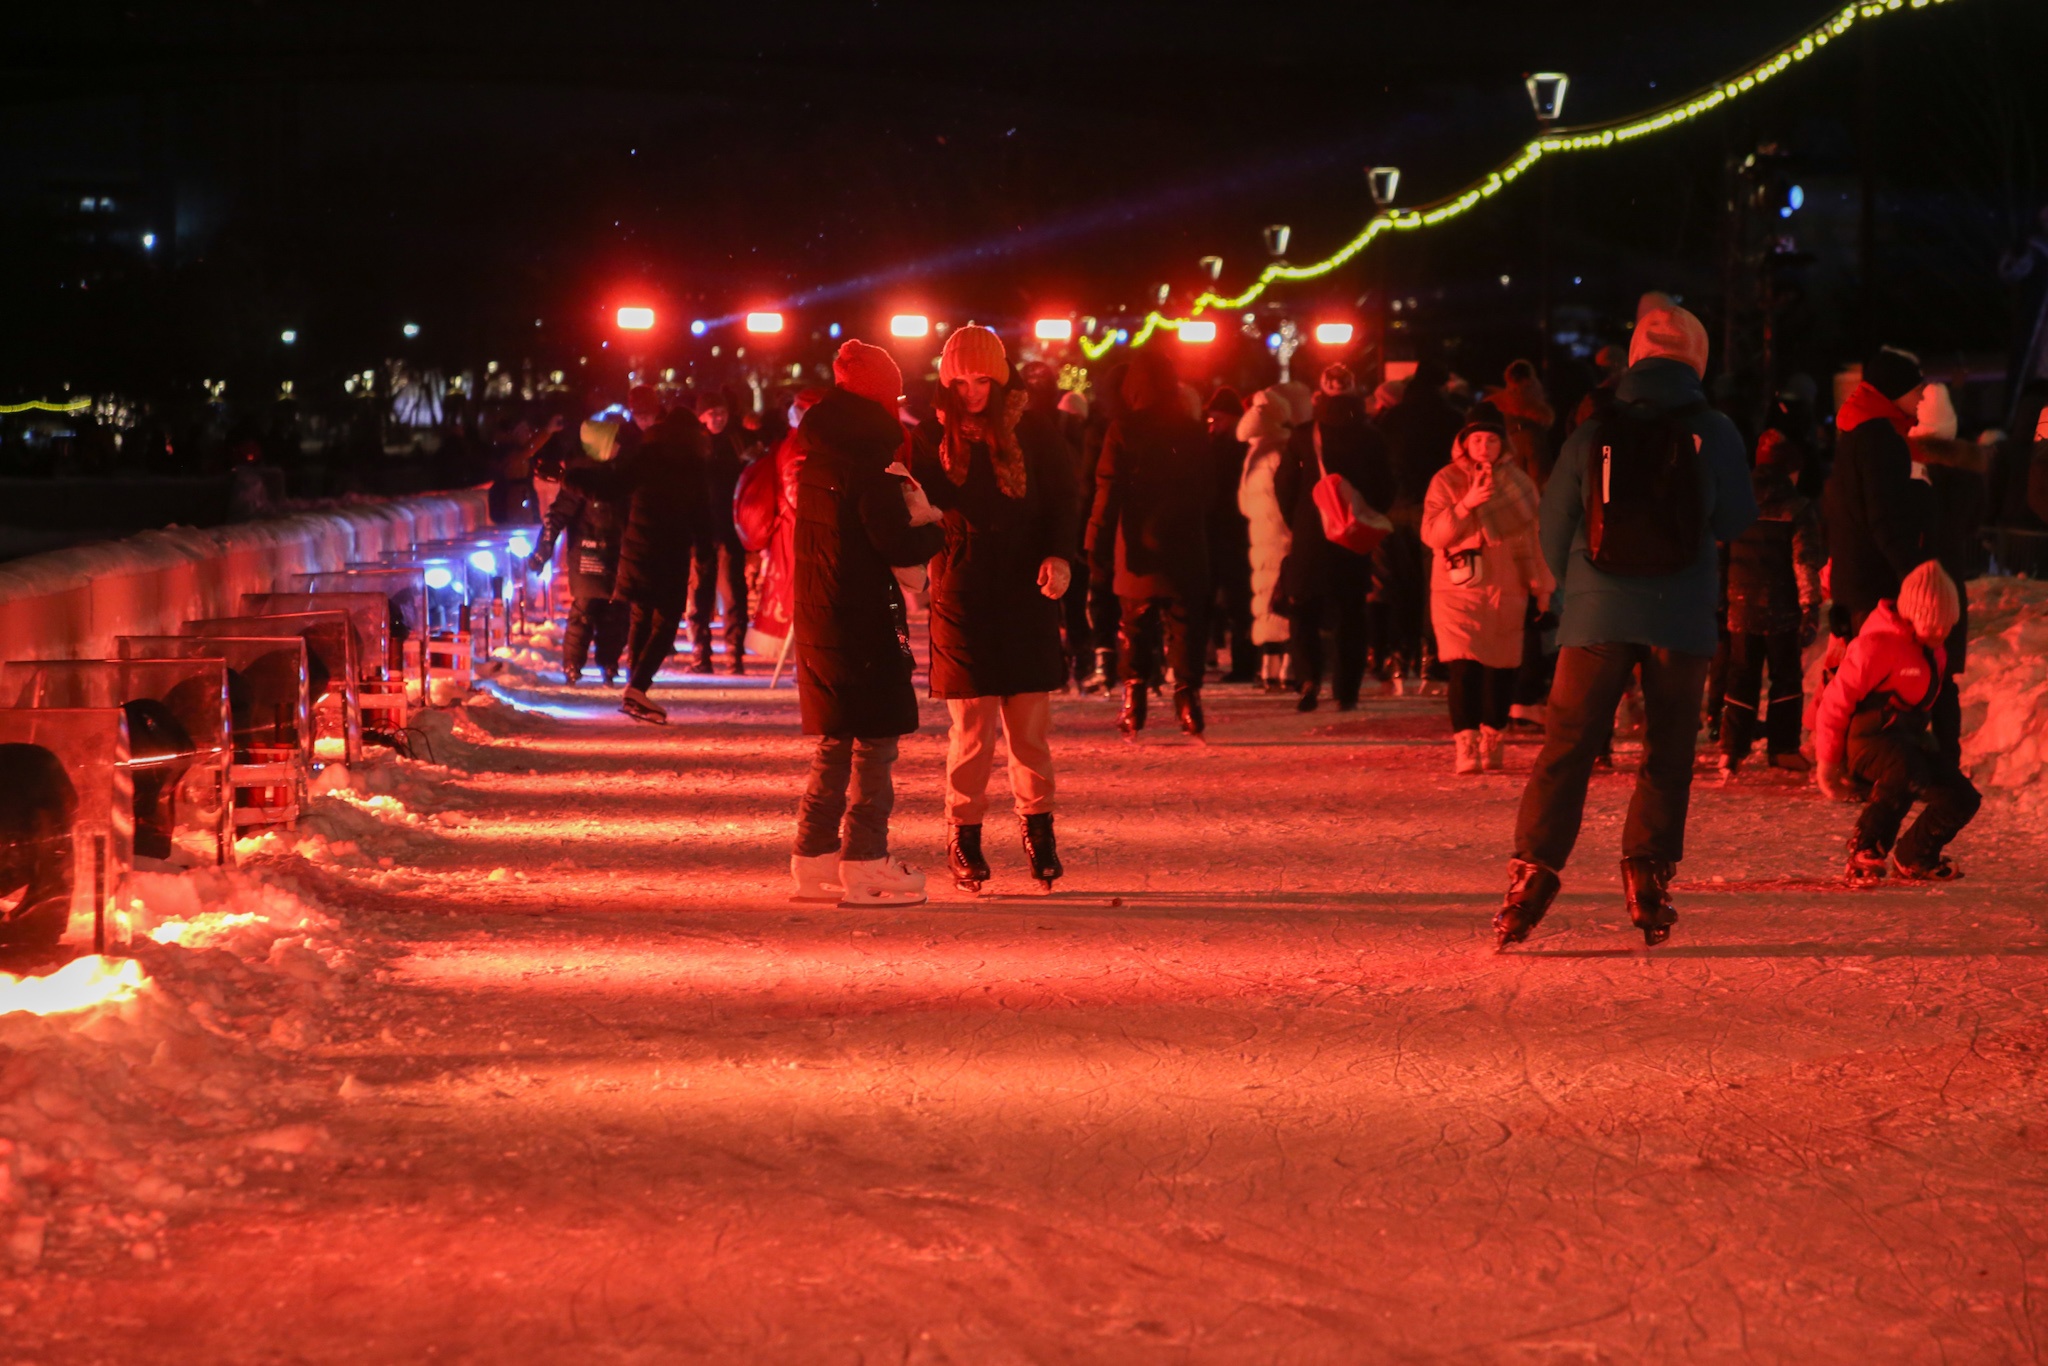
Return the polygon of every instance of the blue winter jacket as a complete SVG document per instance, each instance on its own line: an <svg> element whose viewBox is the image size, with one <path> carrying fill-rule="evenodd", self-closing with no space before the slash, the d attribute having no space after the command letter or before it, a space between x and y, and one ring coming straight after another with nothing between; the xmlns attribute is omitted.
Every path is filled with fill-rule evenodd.
<svg viewBox="0 0 2048 1366"><path fill-rule="evenodd" d="M1543 496L1540 515L1543 552L1561 587L1556 599L1561 647L1628 642L1710 657L1717 646L1718 561L1715 542L1734 540L1756 520L1758 513L1742 440L1727 416L1704 407L1685 424L1700 440L1700 471L1704 486L1705 521L1696 557L1684 571L1662 577L1628 577L1602 573L1589 562L1584 531L1584 480L1597 422L1587 422L1568 438ZM1665 411L1704 401L1700 379L1685 362L1651 357L1632 366L1619 382L1617 397L1624 403L1647 403Z"/></svg>

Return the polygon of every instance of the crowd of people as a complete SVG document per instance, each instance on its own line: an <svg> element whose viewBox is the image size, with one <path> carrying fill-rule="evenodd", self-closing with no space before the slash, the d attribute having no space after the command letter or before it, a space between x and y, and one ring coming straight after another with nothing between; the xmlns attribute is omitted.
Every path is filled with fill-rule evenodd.
<svg viewBox="0 0 2048 1366"><path fill-rule="evenodd" d="M1139 348L1074 390L1041 361L1014 368L998 334L971 324L948 335L929 404L914 401L889 350L848 340L834 358L834 384L797 393L774 450L745 448L722 396L665 411L655 390L635 388L624 420L583 424L580 457L541 472L541 565L561 539L573 596L563 669L574 683L593 649L608 683L625 659L624 712L651 723L667 719L648 691L687 617L693 670L711 670L714 622L724 622L728 668L744 671L748 619L790 641L805 733L818 737L790 865L798 898L888 905L923 899L926 879L888 847L897 742L918 727L911 605L929 606L929 689L949 715L944 802L952 879L975 891L992 877L982 835L1000 732L1024 857L1045 888L1060 878L1050 700L1055 692L1114 693L1123 734L1143 732L1157 697L1189 737L1205 735L1205 680L1277 694L1300 711L1356 709L1366 689L1443 695L1456 773L1501 772L1510 729L1540 730L1543 743L1522 796L1497 934L1503 948L1527 937L1558 893L1595 769L1612 763L1617 716L1640 716L1642 756L1622 838L1621 879L1632 921L1652 945L1668 936L1701 728L1732 779L1762 743L1766 765L1865 806L1849 845L1849 878L1945 879L1960 875L1945 851L1979 804L1959 761L1967 580L1982 572L1985 448L1959 439L1953 403L1910 353L1888 346L1869 358L1827 433L1812 384L1792 381L1753 441L1709 399L1707 333L1682 306L1647 295L1627 345L1600 352L1601 382L1565 416L1525 360L1477 391L1431 358L1369 389L1342 365L1250 393L1192 388L1165 347Z"/></svg>

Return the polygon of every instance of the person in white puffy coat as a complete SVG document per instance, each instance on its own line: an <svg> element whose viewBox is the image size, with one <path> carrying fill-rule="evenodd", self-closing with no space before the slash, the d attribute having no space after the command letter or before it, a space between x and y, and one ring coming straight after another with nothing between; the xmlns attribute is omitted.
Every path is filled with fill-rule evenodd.
<svg viewBox="0 0 2048 1366"><path fill-rule="evenodd" d="M1288 512L1281 507L1275 480L1288 449L1292 410L1284 397L1267 388L1252 395L1236 428L1237 439L1248 444L1237 493L1238 507L1249 522L1249 552L1252 588L1252 641L1262 655L1262 677L1269 686L1277 686L1285 667L1290 630L1289 619L1274 610L1274 596L1292 541Z"/></svg>

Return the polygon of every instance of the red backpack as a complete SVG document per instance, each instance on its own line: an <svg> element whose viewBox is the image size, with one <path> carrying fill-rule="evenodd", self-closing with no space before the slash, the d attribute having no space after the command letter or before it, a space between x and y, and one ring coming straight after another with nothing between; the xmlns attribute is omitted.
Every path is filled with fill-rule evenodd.
<svg viewBox="0 0 2048 1366"><path fill-rule="evenodd" d="M736 533L744 549L752 554L769 549L779 514L779 497L775 477L775 458L764 453L742 468L736 483L733 498L733 520Z"/></svg>

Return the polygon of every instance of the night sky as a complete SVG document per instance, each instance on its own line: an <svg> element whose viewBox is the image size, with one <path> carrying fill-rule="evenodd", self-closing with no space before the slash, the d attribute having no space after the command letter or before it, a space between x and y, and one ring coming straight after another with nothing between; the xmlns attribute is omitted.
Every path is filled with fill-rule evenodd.
<svg viewBox="0 0 2048 1366"><path fill-rule="evenodd" d="M419 358L448 366L522 352L557 358L589 347L613 304L631 295L679 321L794 300L799 321L871 332L898 306L961 320L1139 308L1153 282L1193 286L1200 255L1221 254L1229 286L1264 264L1260 226L1292 224L1297 262L1325 254L1370 215L1364 166L1400 164L1408 203L1457 187L1532 135L1522 73L1552 67L1574 76L1566 122L1598 121L1650 107L1755 60L1827 12L1783 3L1507 5L941 5L876 3L697 6L170 4L47 7L18 19L0 80L0 133L12 172L0 190L10 334L0 355L10 391L55 382L142 386L276 366L280 328L303 339L290 364L336 375L379 361L403 321L420 322ZM1639 289L1717 290L1722 159L1771 137L1793 149L1810 197L1800 247L1816 251L1811 316L1790 329L1812 365L1855 346L1839 317L1856 288L1854 209L1861 146L1877 148L1882 315L1904 339L1932 348L1999 350L2010 327L1994 261L2040 199L2045 97L2021 64L2048 33L2041 6L2018 0L1958 0L1876 25L1870 124L1859 120L1862 55L1835 51L1725 115L1560 172L1554 191L1558 298L1597 319L1627 313ZM1534 334L1535 195L1521 188L1393 261L1396 292L1430 291L1442 335L1506 353ZM80 242L65 215L81 192L118 198L113 235L158 234L148 262ZM1360 268L1293 295L1304 310L1354 310L1373 278Z"/></svg>

